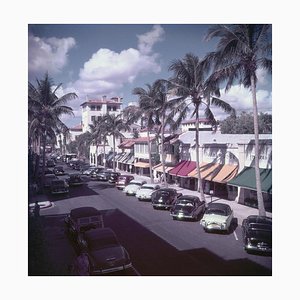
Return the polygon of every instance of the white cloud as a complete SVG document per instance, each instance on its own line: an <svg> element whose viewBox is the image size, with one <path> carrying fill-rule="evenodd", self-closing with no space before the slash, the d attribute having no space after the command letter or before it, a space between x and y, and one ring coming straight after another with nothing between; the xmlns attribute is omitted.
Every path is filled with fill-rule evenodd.
<svg viewBox="0 0 300 300"><path fill-rule="evenodd" d="M49 73L54 74L59 73L62 69L67 63L69 50L76 45L75 39L71 37L58 39L54 37L48 38L40 38L36 36L29 35L29 39L28 43L29 47L28 52L28 63L29 77L41 75L48 71Z"/></svg>
<svg viewBox="0 0 300 300"><path fill-rule="evenodd" d="M102 48L92 55L90 59L84 63L83 67L80 69L79 78L74 84L74 88L77 90L79 95L99 96L104 95L115 94L127 83L131 83L140 75L148 73L159 73L161 68L157 61L158 57L158 53L151 53L154 45L159 41L161 41L164 31L161 26L155 25L152 30L142 35L138 36L138 49L130 48L122 51L118 53L109 49Z"/></svg>
<svg viewBox="0 0 300 300"><path fill-rule="evenodd" d="M142 35L138 35L138 48L142 54L148 54L151 52L154 45L156 43L163 40L164 32L163 28L159 25L154 25L152 30Z"/></svg>
<svg viewBox="0 0 300 300"><path fill-rule="evenodd" d="M228 103L235 109L238 114L243 111L248 112L252 112L253 110L252 94L251 94L250 90L238 85L234 85L226 94L224 89L221 90L221 96L220 98ZM265 112L272 113L272 93L266 90L259 89L261 90L257 90L257 98L258 112ZM220 109L211 107L217 119L221 120L225 118L229 115L225 113Z"/></svg>

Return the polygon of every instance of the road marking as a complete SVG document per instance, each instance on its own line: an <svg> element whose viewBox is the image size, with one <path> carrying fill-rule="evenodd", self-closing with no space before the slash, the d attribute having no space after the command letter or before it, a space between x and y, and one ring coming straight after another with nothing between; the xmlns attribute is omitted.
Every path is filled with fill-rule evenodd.
<svg viewBox="0 0 300 300"><path fill-rule="evenodd" d="M235 231L233 232L236 240L238 240L238 238L236 232Z"/></svg>

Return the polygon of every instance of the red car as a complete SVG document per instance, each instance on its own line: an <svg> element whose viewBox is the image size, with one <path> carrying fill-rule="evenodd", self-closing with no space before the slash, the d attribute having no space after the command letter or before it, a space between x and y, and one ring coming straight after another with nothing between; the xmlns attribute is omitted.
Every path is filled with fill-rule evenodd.
<svg viewBox="0 0 300 300"><path fill-rule="evenodd" d="M120 175L118 178L118 179L116 183L116 187L119 189L123 190L127 184L128 185L134 178L134 176L130 175Z"/></svg>

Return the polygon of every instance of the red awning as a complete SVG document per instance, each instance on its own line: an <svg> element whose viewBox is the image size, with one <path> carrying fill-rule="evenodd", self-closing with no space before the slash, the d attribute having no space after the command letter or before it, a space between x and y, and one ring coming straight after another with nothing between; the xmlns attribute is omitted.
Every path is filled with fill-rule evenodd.
<svg viewBox="0 0 300 300"><path fill-rule="evenodd" d="M181 161L180 163L168 172L171 176L172 175L183 177L188 177L188 174L196 168L196 162L192 161Z"/></svg>

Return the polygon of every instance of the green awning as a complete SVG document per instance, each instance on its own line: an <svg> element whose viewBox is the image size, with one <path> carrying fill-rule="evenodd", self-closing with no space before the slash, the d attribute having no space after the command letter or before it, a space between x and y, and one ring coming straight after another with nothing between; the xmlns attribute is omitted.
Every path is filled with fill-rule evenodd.
<svg viewBox="0 0 300 300"><path fill-rule="evenodd" d="M247 189L256 190L256 185L255 168L251 167L245 167L235 178L227 182L228 185L230 185L242 187ZM261 169L260 167L260 173L262 192L268 193L272 194L272 169Z"/></svg>

